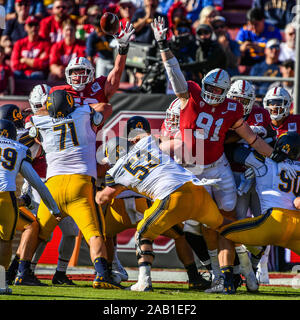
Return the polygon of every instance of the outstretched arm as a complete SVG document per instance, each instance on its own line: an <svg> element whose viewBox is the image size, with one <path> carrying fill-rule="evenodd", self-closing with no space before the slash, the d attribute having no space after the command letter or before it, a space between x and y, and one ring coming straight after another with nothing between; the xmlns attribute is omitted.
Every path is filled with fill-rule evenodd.
<svg viewBox="0 0 300 320"><path fill-rule="evenodd" d="M131 37L135 31L132 24L131 25L128 21L124 30L121 21L120 24L121 31L117 37L116 35L116 39L118 43L118 54L115 60L114 67L109 74L106 81L104 91L105 89L105 94L108 100L110 99L119 88L120 82L125 66L127 55L129 48L129 43Z"/></svg>
<svg viewBox="0 0 300 320"><path fill-rule="evenodd" d="M154 33L154 36L158 44L163 62L169 79L171 83L173 89L176 95L181 101L183 110L189 98L188 85L182 72L179 65L177 58L173 54L169 47L167 42L166 35L168 30L165 26L164 18L158 16L158 20L154 19L153 23L151 25L152 29Z"/></svg>

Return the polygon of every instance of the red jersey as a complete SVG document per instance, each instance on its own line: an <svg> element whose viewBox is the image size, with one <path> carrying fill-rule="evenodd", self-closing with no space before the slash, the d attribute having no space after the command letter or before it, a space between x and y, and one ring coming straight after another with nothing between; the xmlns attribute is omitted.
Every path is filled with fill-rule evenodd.
<svg viewBox="0 0 300 320"><path fill-rule="evenodd" d="M71 94L73 96L75 104L76 107L80 106L84 104L89 104L101 102L108 102L108 100L105 94L104 90L105 84L107 77L103 76L99 76L101 77L97 78L92 82L87 84L83 91L77 91L73 89L71 85L54 86L50 91L50 93L51 93L56 90L65 90Z"/></svg>
<svg viewBox="0 0 300 320"><path fill-rule="evenodd" d="M37 41L30 42L27 36L25 38L18 40L14 45L11 57L11 64L13 71L24 71L25 75L29 76L32 72L39 71L43 71L48 69L49 63L50 43L43 39L39 37ZM20 62L21 57L34 59L34 63L33 68L24 63Z"/></svg>
<svg viewBox="0 0 300 320"><path fill-rule="evenodd" d="M188 90L190 97L186 106L180 113L180 129L182 136L184 142L192 152L192 157L197 157L196 150L196 145L197 139L204 141L204 165L210 164L218 160L222 155L224 151L224 144L226 133L239 119L243 118L243 106L238 102L227 98L220 104L213 106L206 103L201 97L201 89L199 85L192 81L188 81ZM203 154L203 150L197 150L197 153L202 152Z"/></svg>
<svg viewBox="0 0 300 320"><path fill-rule="evenodd" d="M40 26L39 35L43 38L52 43L58 42L62 40L63 40L62 29L62 20L61 22L57 21L53 15L43 18L40 22Z"/></svg>
<svg viewBox="0 0 300 320"><path fill-rule="evenodd" d="M282 134L286 132L298 132L296 133L300 134L300 115L289 114L286 118L285 118L283 123L278 127L275 127L271 122L271 127L275 130L277 135L276 136L277 138Z"/></svg>
<svg viewBox="0 0 300 320"><path fill-rule="evenodd" d="M50 65L54 64L61 65L65 67L67 66L71 59L75 58L76 57L85 57L85 48L86 50L85 42L80 40L76 40L74 44L70 46L66 44L64 40L54 44L51 49L50 54Z"/></svg>
<svg viewBox="0 0 300 320"><path fill-rule="evenodd" d="M249 125L250 126L261 126L265 128L266 129L271 123L271 119L268 111L260 106L254 105L250 113L246 119L246 121Z"/></svg>

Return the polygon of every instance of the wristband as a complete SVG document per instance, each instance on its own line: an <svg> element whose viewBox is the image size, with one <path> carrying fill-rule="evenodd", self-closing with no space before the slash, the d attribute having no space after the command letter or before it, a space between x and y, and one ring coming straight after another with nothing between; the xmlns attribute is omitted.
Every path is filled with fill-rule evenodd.
<svg viewBox="0 0 300 320"><path fill-rule="evenodd" d="M160 52L165 52L169 50L169 46L167 40L166 39L158 41L158 45Z"/></svg>
<svg viewBox="0 0 300 320"><path fill-rule="evenodd" d="M122 55L127 55L129 48L129 43L128 45L124 47L125 46L119 46L118 51L119 54Z"/></svg>

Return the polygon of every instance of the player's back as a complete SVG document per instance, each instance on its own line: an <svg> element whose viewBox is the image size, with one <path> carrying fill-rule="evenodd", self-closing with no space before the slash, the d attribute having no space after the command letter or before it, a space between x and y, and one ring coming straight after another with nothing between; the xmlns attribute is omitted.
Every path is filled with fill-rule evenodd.
<svg viewBox="0 0 300 320"><path fill-rule="evenodd" d="M92 130L90 118L91 110L89 106L85 105L80 108L76 108L74 112L70 113L67 117L61 118L52 118L49 116L33 116L31 120L41 135L42 145L46 154L47 166L47 179L53 176L67 174L82 174L91 176L96 178L96 136L94 131Z"/></svg>
<svg viewBox="0 0 300 320"><path fill-rule="evenodd" d="M29 149L25 146L20 143L13 140L1 137L0 140L0 148L1 152L0 157L0 192L9 191L16 191L16 178L23 160L27 158L31 161Z"/></svg>
<svg viewBox="0 0 300 320"><path fill-rule="evenodd" d="M131 188L142 194L147 196L152 199L163 199L186 182L193 180L196 184L199 180L189 172L179 165L166 154L162 153L159 148L157 140L151 136L147 136L139 141L128 153L127 155L119 159L113 167L108 171L107 180L106 178L107 185L112 185L118 183Z"/></svg>
<svg viewBox="0 0 300 320"><path fill-rule="evenodd" d="M290 210L295 210L293 202L296 197L300 195L300 187L299 183L300 171L300 162L296 161L292 161L298 174L295 179L290 179L287 175L285 170L278 171L278 163L275 162L268 158L266 158L265 163L267 167L267 174L261 177L256 177L256 190L260 199L262 213L264 213L270 208L280 208Z"/></svg>

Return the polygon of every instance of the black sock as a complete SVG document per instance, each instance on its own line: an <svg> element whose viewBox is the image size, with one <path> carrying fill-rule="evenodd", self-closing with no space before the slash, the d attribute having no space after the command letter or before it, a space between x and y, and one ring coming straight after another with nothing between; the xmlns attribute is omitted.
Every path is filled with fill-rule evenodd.
<svg viewBox="0 0 300 320"><path fill-rule="evenodd" d="M185 270L186 269L189 281L190 282L194 282L199 276L198 270L195 262L189 265L185 266Z"/></svg>

